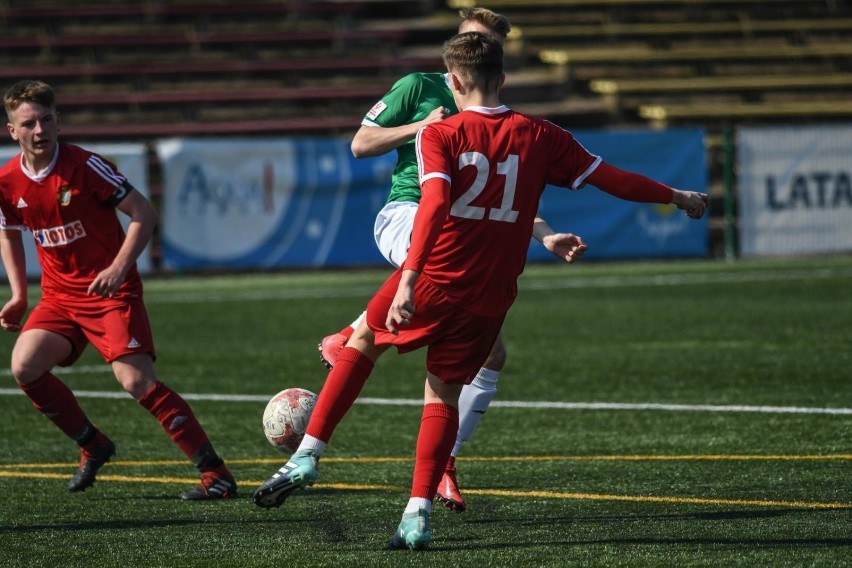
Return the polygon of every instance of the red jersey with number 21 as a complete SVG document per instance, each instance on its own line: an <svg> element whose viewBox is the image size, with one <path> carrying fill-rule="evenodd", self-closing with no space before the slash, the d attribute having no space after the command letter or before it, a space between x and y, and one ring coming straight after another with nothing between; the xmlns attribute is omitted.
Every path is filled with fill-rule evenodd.
<svg viewBox="0 0 852 568"><path fill-rule="evenodd" d="M426 126L417 133L416 146L422 194L414 224L411 246L403 268L416 270L427 277L467 310L484 315L494 315L507 312L517 294L517 279L523 270L541 195L548 184L578 190L602 160L590 153L567 131L546 120L526 116L504 107L495 108L471 107L443 121Z"/></svg>
<svg viewBox="0 0 852 568"><path fill-rule="evenodd" d="M43 297L69 302L95 303L103 300L100 296L87 296L88 287L98 273L109 266L115 258L124 240L124 231L116 214L116 206L132 189L124 176L116 170L115 166L98 155L73 145L60 142L54 162L38 178L23 169L20 154L0 168L0 230L30 230L35 238L42 274ZM142 295L141 280L135 266L129 272L116 297Z"/></svg>

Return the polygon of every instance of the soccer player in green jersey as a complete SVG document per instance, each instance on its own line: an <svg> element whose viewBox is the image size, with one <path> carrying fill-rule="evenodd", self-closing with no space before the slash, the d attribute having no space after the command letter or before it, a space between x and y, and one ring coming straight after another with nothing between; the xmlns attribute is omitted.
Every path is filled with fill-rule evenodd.
<svg viewBox="0 0 852 568"><path fill-rule="evenodd" d="M384 257L395 267L401 266L407 256L413 222L421 194L415 150L415 134L424 126L458 113L445 72L420 72L410 74L397 81L386 95L368 111L350 146L356 158L378 156L396 149L398 157L392 176L390 193L386 204L378 214L374 226L374 234L377 245ZM454 459L466 440L471 438L496 393L496 385L507 356L502 336L498 337L483 367L470 384L465 386L459 401L460 422L457 439L435 498L453 511L464 512L466 504L458 489ZM469 8L460 11L461 21L458 32L483 32L503 44L512 26L506 17L484 8ZM579 257L586 246L579 237L565 233L555 233L543 219L536 218L534 235L548 250L570 263ZM337 333L325 337L319 345L322 361L332 369L340 352L364 316L362 313L354 322Z"/></svg>

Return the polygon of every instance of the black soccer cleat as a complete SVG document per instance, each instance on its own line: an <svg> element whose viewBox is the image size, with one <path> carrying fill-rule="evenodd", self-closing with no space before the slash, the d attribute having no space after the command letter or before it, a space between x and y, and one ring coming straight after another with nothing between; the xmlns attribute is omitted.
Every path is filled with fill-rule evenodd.
<svg viewBox="0 0 852 568"><path fill-rule="evenodd" d="M185 492L181 495L181 499L186 501L217 500L237 497L237 483L226 467L223 465L215 470L202 472L201 477L201 482L195 487Z"/></svg>
<svg viewBox="0 0 852 568"><path fill-rule="evenodd" d="M96 479L96 475L100 468L109 461L115 453L115 444L107 438L106 441L96 446L91 450L81 449L81 457L80 466L69 481L68 488L70 492L76 492L83 491L93 485Z"/></svg>

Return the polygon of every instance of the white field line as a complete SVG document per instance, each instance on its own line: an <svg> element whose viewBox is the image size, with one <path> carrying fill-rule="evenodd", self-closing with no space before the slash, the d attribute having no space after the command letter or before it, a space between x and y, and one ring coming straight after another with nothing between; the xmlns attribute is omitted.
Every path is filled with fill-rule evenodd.
<svg viewBox="0 0 852 568"><path fill-rule="evenodd" d="M491 403L490 407L569 410L612 410L710 412L796 414L852 415L852 408L830 408L783 406L686 404L640 403L592 402L511 401L502 401L496 400ZM236 402L251 402L266 403L269 399L269 395L209 394L181 393L184 399L192 401ZM418 399L396 399L361 397L355 401L359 404L393 406L420 406L424 403ZM80 390L75 392L76 396L82 398L123 399L131 397L124 391L96 391ZM0 396L10 396L23 395L20 389L8 388L0 388ZM109 367L103 366L102 369L109 371Z"/></svg>
<svg viewBox="0 0 852 568"><path fill-rule="evenodd" d="M662 275L638 275L603 277L566 275L566 279L521 279L521 288L536 290L594 287L643 286L672 286L713 283L758 282L816 279L832 277L852 277L850 269L821 268L810 270L778 271L751 271L695 274L689 273ZM834 408L745 405L703 405L647 403L514 401L492 401L492 407L576 410L631 410L805 414L852 415L852 408ZM202 303L220 301L233 301L335 297L368 297L374 292L374 287L350 288L345 292L335 287L313 289L247 291L195 292L176 294L162 293L149 295L147 301L158 303ZM184 399L232 402L267 402L268 397L263 395L183 394ZM361 404L407 406L419 406L423 401L416 399L359 398L357 402ZM54 370L58 374L110 372L110 367L90 365ZM76 391L76 396L92 398L124 398L130 396L123 392L101 391ZM18 395L23 394L17 389L0 389L0 395ZM11 376L7 369L0 372L0 376Z"/></svg>
<svg viewBox="0 0 852 568"><path fill-rule="evenodd" d="M694 273L610 276L594 276L571 273L567 267L564 278L550 278L522 277L519 282L520 290L543 290L656 286L673 286L757 282L767 282L823 279L833 277L852 278L852 270L845 268L820 268L809 270L797 270L739 271L712 273ZM154 290L146 294L146 302L158 304L181 304L242 301L291 300L315 298L370 298L377 286L363 285L346 287L321 285L312 288L245 290L233 289L218 291L203 290L172 293L166 290Z"/></svg>

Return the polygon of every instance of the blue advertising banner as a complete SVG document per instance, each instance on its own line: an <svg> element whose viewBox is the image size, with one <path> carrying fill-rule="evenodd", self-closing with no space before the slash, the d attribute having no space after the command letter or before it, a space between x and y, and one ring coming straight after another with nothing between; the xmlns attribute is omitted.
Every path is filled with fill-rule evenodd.
<svg viewBox="0 0 852 568"><path fill-rule="evenodd" d="M356 160L350 152L348 139L303 139L239 140L175 139L158 141L157 148L163 171L163 202L161 210L163 268L175 270L283 268L378 265L386 264L373 241L373 222L388 193L395 152L375 158ZM590 244L589 259L703 256L707 254L707 220L691 221L673 207L626 203L590 186L578 191L550 187L545 191L540 212L557 231L579 234ZM661 132L575 132L578 141L613 165L643 174L676 187L707 191L703 132L696 130L674 130ZM530 260L557 260L535 241L530 248Z"/></svg>
<svg viewBox="0 0 852 568"><path fill-rule="evenodd" d="M157 149L163 167L164 195L162 216L164 269L252 269L257 268L380 265L385 263L373 240L373 220L386 199L395 155L366 160L355 160L349 149L349 141L337 139L296 139L225 141L175 139L158 142Z"/></svg>
<svg viewBox="0 0 852 568"><path fill-rule="evenodd" d="M621 200L588 185L577 192L549 186L543 196L539 213L556 231L573 233L582 237L590 247L583 259L625 259L679 257L705 257L708 253L708 215L699 220L689 219L673 205L641 204ZM620 132L572 131L576 139L591 152L602 157L605 162L620 168L638 173L673 187L705 192L708 186L703 131L692 129L672 129L664 131L626 131ZM534 240L530 249L529 259L535 261L558 260Z"/></svg>

